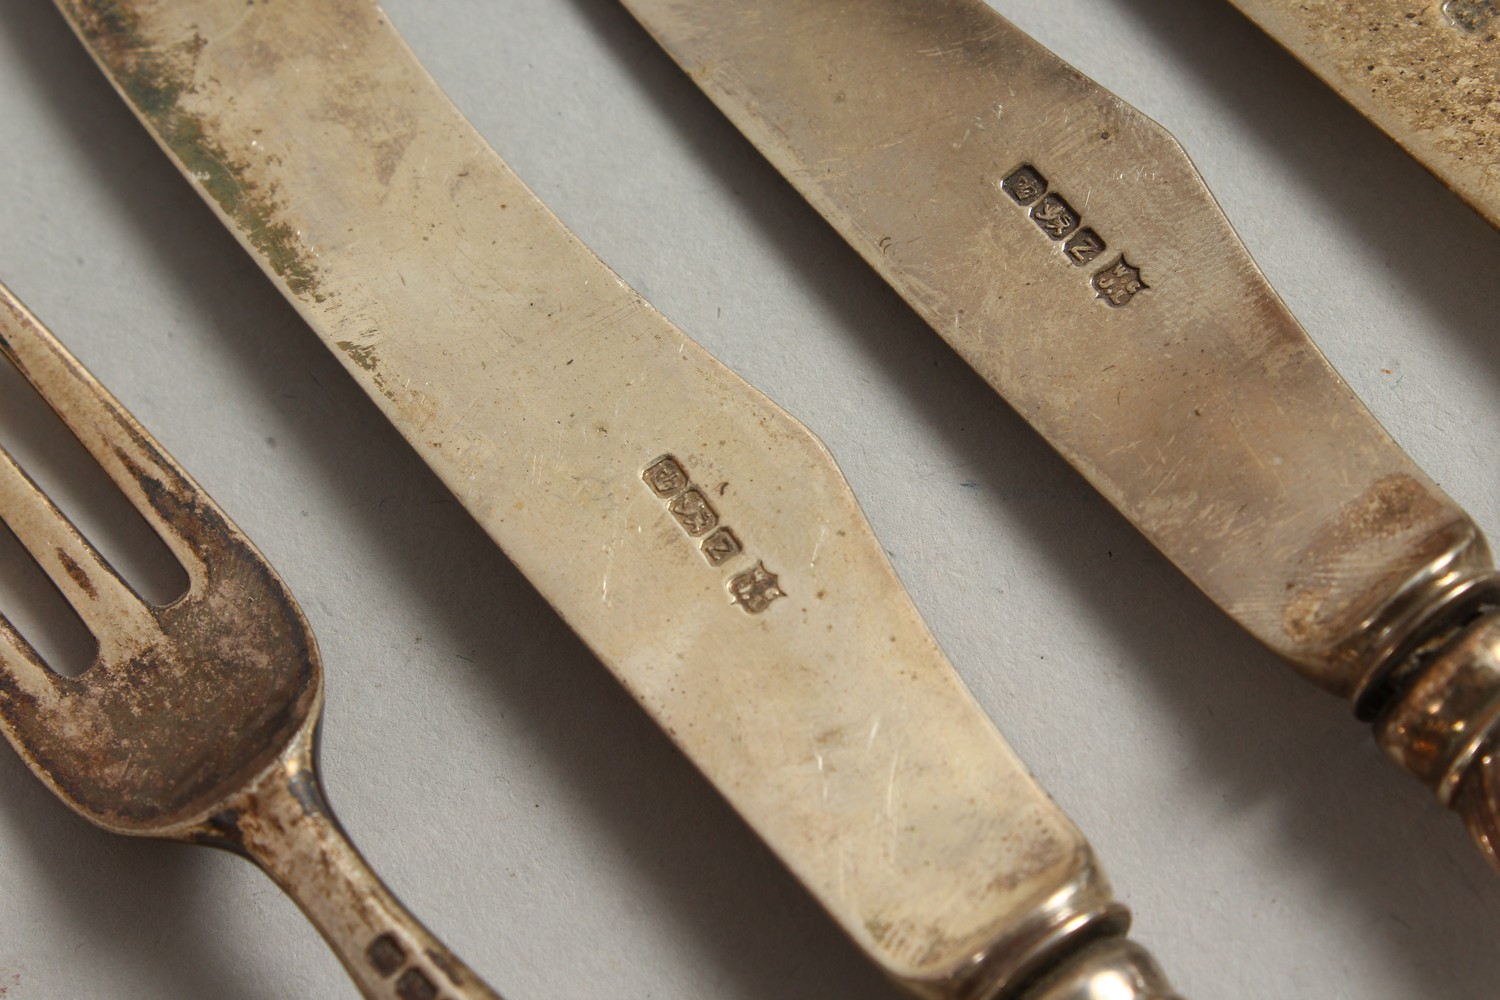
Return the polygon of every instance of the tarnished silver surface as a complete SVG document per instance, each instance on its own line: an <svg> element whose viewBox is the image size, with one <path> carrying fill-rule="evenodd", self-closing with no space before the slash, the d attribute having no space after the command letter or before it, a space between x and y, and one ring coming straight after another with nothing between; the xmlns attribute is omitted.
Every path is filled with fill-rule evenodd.
<svg viewBox="0 0 1500 1000"><path fill-rule="evenodd" d="M624 0L667 51L832 225L991 385L1216 603L1316 684L1366 706L1374 691L1388 698L1410 650L1434 638L1424 630L1448 600L1432 581L1479 576L1493 567L1488 545L1473 522L1402 451L1331 368L1251 260L1182 149L1164 130L1062 62L980 0L873 0L859 5L801 0L694 3L677 0Z"/></svg>
<svg viewBox="0 0 1500 1000"><path fill-rule="evenodd" d="M392 896L341 830L320 788L313 747L323 699L322 670L314 639L293 597L253 545L146 431L8 291L0 285L0 358L15 368L51 407L174 556L187 574L187 592L163 606L147 602L4 450L0 448L0 523L19 540L96 640L97 656L78 677L61 674L0 611L0 730L37 777L80 815L110 832L222 847L251 859L293 897L337 954L366 1000L501 1000Z"/></svg>
<svg viewBox="0 0 1500 1000"><path fill-rule="evenodd" d="M1500 5L1494 0L1430 0L1393 3L1388 0L1230 0L1493 223L1500 226Z"/></svg>
<svg viewBox="0 0 1500 1000"><path fill-rule="evenodd" d="M1461 558L1484 564L1488 554L1473 524L1405 455L1335 374L1253 264L1180 147L1160 127L1083 77L978 0L876 0L858 5L785 0L718 3L628 0L626 4L765 155L959 353L1223 609L1322 687L1349 696L1377 664L1365 655L1370 626L1397 588L1435 562Z"/></svg>
<svg viewBox="0 0 1500 1000"><path fill-rule="evenodd" d="M1347 709L1294 676L1211 605L901 302L750 146L615 0L387 0L388 14L466 116L581 239L691 336L811 427L831 448L916 604L981 705L1095 845L1142 936L1185 996L1492 1000L1500 957L1475 944L1476 930L1500 925L1500 900L1465 830L1348 725ZM50 4L15 3L0 20L0 216L0 272L245 527L301 600L329 667L321 762L342 821L399 895L510 999L610 996L667 1000L894 1000L898 995L735 816L436 480L138 126ZM1002 14L1178 135L1280 294L1385 427L1481 525L1500 524L1500 500L1485 442L1500 439L1500 349L1486 317L1500 310L1500 235L1228 4L1167 0L996 0ZM117 1000L354 996L340 966L285 898L239 858L107 835L81 823L10 754L0 754L0 984L27 1000L75 1000L107 990ZM11 394L0 385L0 436L12 443Z"/></svg>
<svg viewBox="0 0 1500 1000"><path fill-rule="evenodd" d="M518 179L445 98L374 4L365 0L247 6L236 0L61 0L58 4L131 107L264 269L450 489L682 749L880 967L916 997L988 1000L1104 922L1118 933L1126 921L1082 836L1029 777L943 657L898 581L831 458L807 430L670 325L587 251Z"/></svg>

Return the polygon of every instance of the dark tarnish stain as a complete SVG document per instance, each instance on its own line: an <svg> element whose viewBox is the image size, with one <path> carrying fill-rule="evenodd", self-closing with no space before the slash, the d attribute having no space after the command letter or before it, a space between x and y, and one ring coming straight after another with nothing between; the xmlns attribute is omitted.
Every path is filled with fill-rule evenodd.
<svg viewBox="0 0 1500 1000"><path fill-rule="evenodd" d="M322 301L319 275L310 253L292 226L280 218L282 209L275 200L274 186L264 189L249 177L249 164L234 159L212 135L212 123L181 108L182 95L193 92L194 67L205 42L200 36L173 46L159 46L144 34L133 0L70 0L66 5L94 53L109 70L120 88L193 178L208 192L295 296Z"/></svg>
<svg viewBox="0 0 1500 1000"><path fill-rule="evenodd" d="M1394 593L1412 571L1410 564L1392 551L1392 543L1425 527L1437 547L1447 546L1446 539L1438 537L1445 507L1424 484L1404 473L1385 477L1342 508L1337 518L1324 528L1298 559L1298 579L1290 584L1282 621L1287 635L1302 645L1328 646L1348 638L1366 616ZM1392 567L1362 593L1350 594L1343 589L1346 570L1359 571L1376 564ZM1429 544L1427 539L1415 540L1425 549Z"/></svg>
<svg viewBox="0 0 1500 1000"><path fill-rule="evenodd" d="M76 678L0 669L0 727L30 769L79 814L107 830L222 848L252 860L297 901L332 900L326 912L308 911L353 974L362 981L360 956L395 978L394 992L404 1000L440 1000L436 981L462 982L466 970L434 941L430 973L414 967L397 971L405 956L392 933L423 940L424 932L393 901L342 833L317 784L315 765L322 674L311 630L285 585L247 539L157 444L39 325L26 320L14 335L35 339L29 350L49 350L64 367L30 381L72 423L75 417L96 426L106 440L90 450L108 465L110 452L125 470L114 476L189 570L192 583L186 594L166 606L139 604L126 613L89 622L103 649L96 668ZM79 578L78 558L59 553L71 576ZM19 640L1 615L0 634ZM471 995L497 996L478 982Z"/></svg>
<svg viewBox="0 0 1500 1000"><path fill-rule="evenodd" d="M336 346L357 366L371 375L376 388L393 403L398 401L395 395L388 387L380 366L380 360L375 346L370 344L360 344L346 340L337 342Z"/></svg>
<svg viewBox="0 0 1500 1000"><path fill-rule="evenodd" d="M115 453L150 505L208 568L208 581L171 606L154 610L161 632L137 658L73 678L55 677L57 704L27 698L18 687L0 680L0 711L26 748L29 763L48 777L75 808L112 829L150 830L212 808L272 760L306 724L317 700L319 673L312 640L289 592L244 538L137 428L121 425L130 442L115 445ZM201 841L236 850L233 814L220 811L213 822L195 832Z"/></svg>
<svg viewBox="0 0 1500 1000"><path fill-rule="evenodd" d="M97 599L98 595L95 585L85 570L62 549L56 549L56 555L65 572L74 582L81 589L92 599Z"/></svg>

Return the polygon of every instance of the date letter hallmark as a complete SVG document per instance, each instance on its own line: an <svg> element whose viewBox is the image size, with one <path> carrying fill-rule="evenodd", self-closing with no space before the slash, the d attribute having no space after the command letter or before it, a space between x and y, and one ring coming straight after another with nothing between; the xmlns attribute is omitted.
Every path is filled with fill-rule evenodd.
<svg viewBox="0 0 1500 1000"><path fill-rule="evenodd" d="M730 527L721 525L719 516L703 490L693 484L684 466L673 455L664 455L651 463L642 473L642 479L657 498L665 501L666 508L687 535L700 540L698 549L711 567L722 567L745 551L740 539ZM733 575L726 583L732 604L737 604L750 614L763 614L778 597L786 596L779 586L778 578L758 560L754 568Z"/></svg>
<svg viewBox="0 0 1500 1000"><path fill-rule="evenodd" d="M728 528L720 528L702 542L701 550L711 565L720 566L744 550L735 533Z"/></svg>
<svg viewBox="0 0 1500 1000"><path fill-rule="evenodd" d="M1025 164L1013 171L999 185L1016 204L1028 210L1029 216L1050 240L1062 243L1063 257L1075 266L1086 267L1102 257L1108 248L1106 241L1093 229L1083 225L1082 216L1058 193L1049 191L1049 183L1033 165ZM1150 288L1141 278L1140 270L1126 263L1123 255L1115 263L1093 275L1091 283L1099 299L1116 308L1126 306L1139 292ZM1497 0L1469 0L1469 2L1492 3Z"/></svg>
<svg viewBox="0 0 1500 1000"><path fill-rule="evenodd" d="M1500 4L1493 0L1446 0L1443 6L1443 12L1453 25L1470 34L1477 34L1486 29L1500 17Z"/></svg>

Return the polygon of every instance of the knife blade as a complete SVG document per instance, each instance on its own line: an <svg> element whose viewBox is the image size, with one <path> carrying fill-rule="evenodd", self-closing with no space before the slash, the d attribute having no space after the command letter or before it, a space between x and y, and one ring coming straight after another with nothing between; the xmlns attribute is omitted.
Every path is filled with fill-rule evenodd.
<svg viewBox="0 0 1500 1000"><path fill-rule="evenodd" d="M351 0L292 5L195 0L134 3L66 0L58 4L138 116L393 423L630 691L877 963L916 997L982 997L1024 986L1039 998L1126 989L1125 995L1165 996L1167 988L1148 957L1120 937L1126 921L1079 834L1032 781L967 694L912 607L826 451L801 425L729 373L650 308L573 238L454 111L373 4Z"/></svg>
<svg viewBox="0 0 1500 1000"><path fill-rule="evenodd" d="M1387 753L1461 813L1485 855L1498 866L1500 778L1490 751L1500 714L1496 644L1500 583L1479 528L1399 448L1330 366L1262 277L1178 144L1164 130L1062 62L980 0L876 0L858 5L761 0L709 4L667 0L624 0L625 5L773 165L957 352L1223 610L1315 684L1354 703Z"/></svg>
<svg viewBox="0 0 1500 1000"><path fill-rule="evenodd" d="M1500 92L1500 5L1493 0L1450 0L1398 5L1368 1L1295 3L1284 0L1231 0L1236 6L1429 169L1493 225L1500 225L1500 120L1495 103Z"/></svg>

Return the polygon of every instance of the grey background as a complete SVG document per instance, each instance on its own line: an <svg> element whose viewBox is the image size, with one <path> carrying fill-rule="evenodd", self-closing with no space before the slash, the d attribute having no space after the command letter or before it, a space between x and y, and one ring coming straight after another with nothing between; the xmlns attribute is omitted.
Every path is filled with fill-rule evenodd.
<svg viewBox="0 0 1500 1000"><path fill-rule="evenodd" d="M388 10L434 74L508 161L588 244L669 317L819 433L842 464L893 561L957 668L1039 778L1092 838L1137 926L1187 997L1495 998L1500 980L1500 888L1455 821L1377 754L1366 729L1241 634L1155 553L893 296L754 153L618 7L604 0L391 0ZM565 997L868 1000L895 996L436 483L146 137L44 1L2 0L0 15L0 276L64 338L250 533L293 587L318 633L329 674L323 764L342 820L396 891L510 1000ZM1500 237L1231 9L1211 0L995 0L995 6L1079 68L1162 122L1183 141L1272 282L1386 426L1483 526L1500 527L1493 443L1500 439ZM74 818L7 752L0 759L0 995L12 1000L94 997L251 999L352 996L333 957L267 879L228 855L106 836ZM59 451L0 381L0 427L33 462L50 467ZM33 614L11 549L0 549L0 608Z"/></svg>

